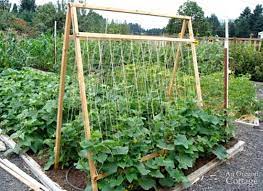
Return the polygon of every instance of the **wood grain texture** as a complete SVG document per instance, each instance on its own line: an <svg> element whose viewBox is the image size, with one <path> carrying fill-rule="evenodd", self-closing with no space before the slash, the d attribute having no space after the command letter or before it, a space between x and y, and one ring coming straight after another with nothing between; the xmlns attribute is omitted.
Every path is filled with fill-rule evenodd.
<svg viewBox="0 0 263 191"><path fill-rule="evenodd" d="M200 109L203 105L202 95L201 90L200 79L197 60L196 46L194 41L193 43L191 43L192 56L194 69L195 81L196 90L198 103L198 107L199 105ZM194 35L192 26L192 22L190 19L188 22L188 26L190 39L194 40Z"/></svg>
<svg viewBox="0 0 263 191"><path fill-rule="evenodd" d="M184 16L173 14L162 13L152 12L148 12L140 10L131 10L118 8L108 7L93 5L89 3L71 3L71 6L79 8L89 9L96 10L108 11L113 12L117 12L133 14L145 15L152 16L162 17L169 18L184 19L188 20L192 18L188 16Z"/></svg>
<svg viewBox="0 0 263 191"><path fill-rule="evenodd" d="M71 14L69 6L68 7L68 8L65 25L64 38L62 54L62 59L61 64L59 92L58 104L57 119L56 136L55 149L54 147L55 154L55 158L54 167L56 170L58 169L60 153L61 131L62 125L63 107L63 103L65 87L65 80L67 64L67 54L69 46L69 39L71 24Z"/></svg>
<svg viewBox="0 0 263 191"><path fill-rule="evenodd" d="M105 40L130 40L149 41L161 41L176 42L180 42L191 43L195 41L191 39L176 38L160 36L154 36L136 35L132 35L114 34L96 33L80 32L75 35L78 37L82 40L90 40L94 39ZM73 38L75 37L71 36L71 40Z"/></svg>
<svg viewBox="0 0 263 191"><path fill-rule="evenodd" d="M179 43L177 47L175 58L172 74L171 81L170 79L169 87L167 92L167 96L171 98L172 94L173 94L173 90L174 84L176 77L176 73L179 66L179 62L180 54L181 43ZM185 34L187 25L187 21L185 20L184 20L182 25L181 32L179 36L180 39L184 39L183 38Z"/></svg>
<svg viewBox="0 0 263 191"><path fill-rule="evenodd" d="M89 114L87 106L87 102L84 76L82 58L80 40L76 35L74 41L75 43L75 55L77 67L78 79L79 87L81 102L82 113L84 128L85 132L85 136L88 141L91 137L90 123L89 118ZM89 164L91 178L91 182L92 190L94 191L98 191L97 182L95 179L97 175L95 164L92 158L92 153L88 152L87 156ZM79 32L77 14L76 7L71 7L71 13L73 29L73 34L77 34Z"/></svg>
<svg viewBox="0 0 263 191"><path fill-rule="evenodd" d="M24 161L30 170L40 182L50 190L53 191L64 191L61 187L47 176L39 165L36 161L26 154L20 154L21 159ZM14 148L15 148L16 143L9 137L5 135L0 135L0 140L4 142L7 146L13 149Z"/></svg>

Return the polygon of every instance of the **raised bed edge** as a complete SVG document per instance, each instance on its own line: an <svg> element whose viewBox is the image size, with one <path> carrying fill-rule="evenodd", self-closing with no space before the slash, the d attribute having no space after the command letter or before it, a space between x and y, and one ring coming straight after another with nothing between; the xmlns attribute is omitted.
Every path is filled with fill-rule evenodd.
<svg viewBox="0 0 263 191"><path fill-rule="evenodd" d="M28 155L26 153L24 154L20 154L20 156L22 159L27 165L31 171L48 189L52 191L65 191L60 186L46 175L43 171L39 164L33 159ZM5 144L11 148L14 148L16 144L11 138L5 135L0 135L0 140L4 142Z"/></svg>

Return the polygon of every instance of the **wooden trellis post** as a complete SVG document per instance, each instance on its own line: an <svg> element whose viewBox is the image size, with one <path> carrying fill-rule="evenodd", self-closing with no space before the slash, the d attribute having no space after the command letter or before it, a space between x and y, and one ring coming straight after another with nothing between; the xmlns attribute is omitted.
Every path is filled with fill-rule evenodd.
<svg viewBox="0 0 263 191"><path fill-rule="evenodd" d="M58 167L60 150L61 134L62 121L63 111L63 102L65 87L65 80L67 64L67 54L69 46L69 40L71 24L71 11L69 5L68 8L66 18L64 34L63 48L62 53L62 59L61 64L60 79L59 96L58 103L57 122L56 134L55 151L55 161L54 166L56 170Z"/></svg>
<svg viewBox="0 0 263 191"><path fill-rule="evenodd" d="M129 10L107 7L97 6L85 3L69 3L68 5L65 25L62 57L61 66L60 81L58 105L57 120L55 151L55 164L54 162L55 169L58 169L60 150L61 134L63 110L63 100L65 88L65 81L67 62L67 56L70 38L74 40L75 54L75 58L77 66L78 79L81 102L82 114L86 140L91 138L91 131L88 111L84 77L80 41L83 40L97 39L116 40L127 40L150 41L155 41L176 42L180 43L177 50L174 64L172 77L169 85L168 94L171 95L178 66L180 52L179 48L181 43L191 43L195 76L198 105L202 107L202 100L199 74L198 70L195 46L195 38L194 40L191 17L185 16L164 14L140 11L136 10ZM107 34L95 33L79 32L77 13L76 8L90 9L135 14L146 15L170 18L174 18L183 20L183 24L180 36L179 38L175 38L155 36L126 35L116 34ZM98 191L97 182L98 180L104 178L108 174L97 174L96 166L92 158L92 153L88 152L87 158L89 163L92 188L93 191ZM142 157L141 162L157 157L161 154L167 152L163 150L159 152L150 154ZM188 26L189 38L183 38ZM70 35L71 27L72 29L72 35Z"/></svg>
<svg viewBox="0 0 263 191"><path fill-rule="evenodd" d="M173 93L174 83L175 82L176 74L178 67L179 63L180 51L181 43L179 43L177 47L175 58L173 69L172 76L169 84L169 88L167 94L170 98L171 97ZM185 20L183 20L181 31L179 37L180 38L182 39L184 36L186 31L187 21Z"/></svg>

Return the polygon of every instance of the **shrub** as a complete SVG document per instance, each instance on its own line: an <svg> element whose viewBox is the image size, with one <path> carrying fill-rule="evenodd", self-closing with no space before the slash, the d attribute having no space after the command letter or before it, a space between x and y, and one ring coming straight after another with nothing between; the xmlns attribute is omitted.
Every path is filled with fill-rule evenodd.
<svg viewBox="0 0 263 191"><path fill-rule="evenodd" d="M263 51L260 52L254 49L254 46L250 45L236 45L238 44L231 46L231 50L230 54L231 60L230 64L234 71L235 75L248 74L250 75L252 80L257 81L263 81Z"/></svg>

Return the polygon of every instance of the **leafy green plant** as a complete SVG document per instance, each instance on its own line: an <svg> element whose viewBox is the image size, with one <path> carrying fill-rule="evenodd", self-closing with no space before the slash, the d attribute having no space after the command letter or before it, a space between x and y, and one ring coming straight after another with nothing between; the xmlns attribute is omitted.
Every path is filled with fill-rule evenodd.
<svg viewBox="0 0 263 191"><path fill-rule="evenodd" d="M242 45L236 44L231 47L230 57L231 55L231 66L233 69L235 74L238 75L244 74L243 75L249 74L250 75L252 80L257 81L263 81L263 51L259 51L255 50L254 46L250 44L246 45Z"/></svg>
<svg viewBox="0 0 263 191"><path fill-rule="evenodd" d="M88 165L86 155L91 150L99 173L108 173L107 177L99 181L100 190L122 190L126 187L130 190L142 189L147 190L161 186L172 186L178 182L182 182L187 185L188 181L183 171L193 166L197 158L213 152L220 158L224 158L225 154L221 145L234 135L231 125L227 128L223 127L225 118L197 108L192 99L179 101L160 102L155 91L148 95L140 93L141 99L137 99L137 93L127 101L122 92L125 88L117 91L102 84L98 87L93 87L96 81L96 76L92 75L87 78L87 85L89 89L88 103L95 103L94 99L101 102L96 105L90 104L89 109L92 127L92 139L88 141L84 139L84 130L81 117L77 86L74 79L67 78L64 111L64 124L62 130L62 151L60 159L63 165L68 166L75 162L76 167L88 172ZM44 168L48 169L53 163L54 149L54 138L56 122L56 99L58 83L58 78L56 74L42 72L32 69L26 68L20 71L10 69L3 71L0 75L0 83L4 85L0 87L0 100L1 128L19 142L16 149L30 150L38 152L49 149L50 159ZM164 150L166 151L161 156L141 163L142 156ZM155 75L155 70L148 69L149 75ZM117 102L120 107L115 107Z"/></svg>
<svg viewBox="0 0 263 191"><path fill-rule="evenodd" d="M258 111L260 106L260 102L256 98L256 92L255 85L250 80L250 76L246 75L241 76L237 77L230 75L229 88L229 108L231 116L235 117L239 117L245 114L253 114ZM224 86L223 81L223 73L214 73L214 74L203 76L201 82L203 96L204 102L205 107L212 109L215 111L222 112L223 110L223 104L224 102L223 97L224 89L223 91Z"/></svg>

